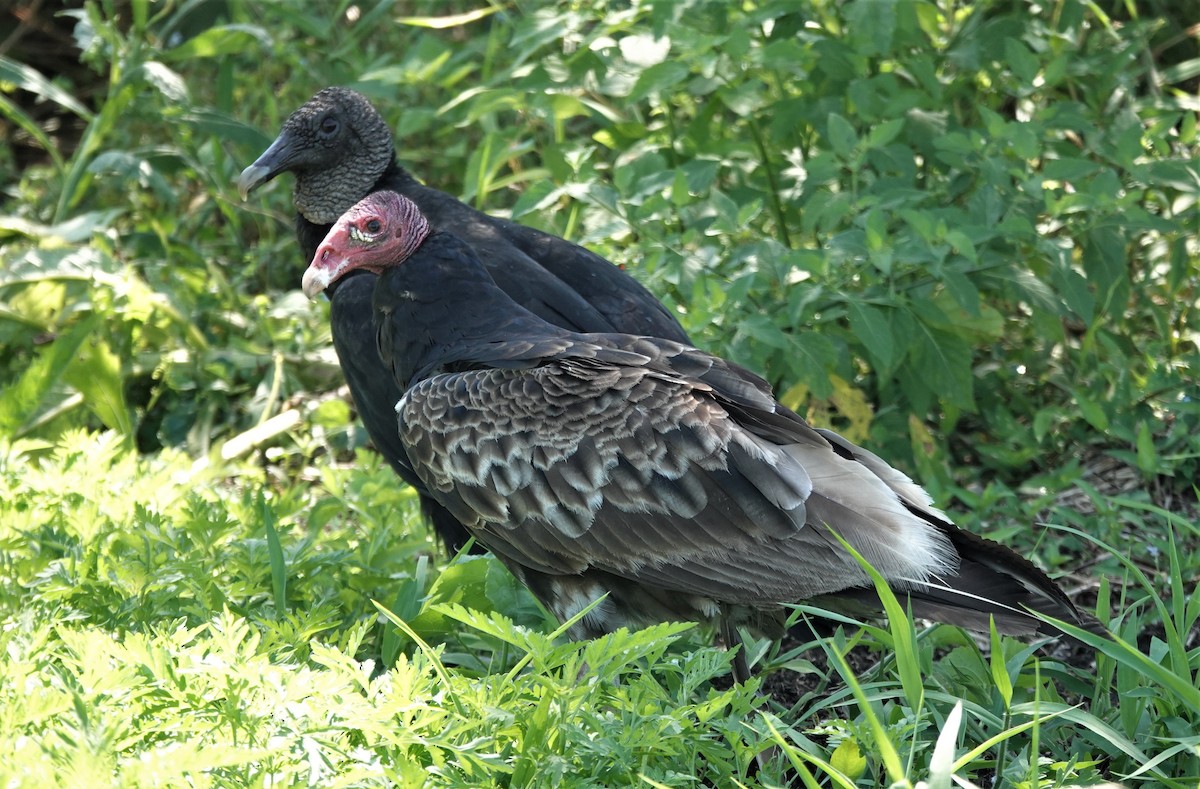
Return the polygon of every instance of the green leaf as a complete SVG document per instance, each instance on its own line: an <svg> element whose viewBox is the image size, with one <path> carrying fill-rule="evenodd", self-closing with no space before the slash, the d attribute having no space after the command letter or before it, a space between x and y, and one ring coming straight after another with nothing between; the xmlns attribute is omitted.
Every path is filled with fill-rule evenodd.
<svg viewBox="0 0 1200 789"><path fill-rule="evenodd" d="M856 741L852 739L845 739L836 747L830 757L830 764L837 770L853 781L857 781L865 773L867 766L867 759L862 753Z"/></svg>
<svg viewBox="0 0 1200 789"><path fill-rule="evenodd" d="M974 408L971 349L961 337L933 327L933 321L945 324L947 317L930 302L913 302L912 306L918 318L914 342L910 351L913 355L914 372L921 382L944 403L951 404L967 410Z"/></svg>
<svg viewBox="0 0 1200 789"><path fill-rule="evenodd" d="M881 376L889 375L899 360L896 345L893 338L890 323L881 311L869 304L859 301L847 301L847 313L851 328L868 353Z"/></svg>
<svg viewBox="0 0 1200 789"><path fill-rule="evenodd" d="M63 374L63 379L83 395L85 403L107 427L130 439L134 436L133 418L125 398L125 384L122 360L111 348L106 340L92 335L76 347L76 358Z"/></svg>
<svg viewBox="0 0 1200 789"><path fill-rule="evenodd" d="M59 87L34 68L0 55L0 82L7 82L36 95L56 103L88 122L94 115L69 92Z"/></svg>
<svg viewBox="0 0 1200 789"><path fill-rule="evenodd" d="M1129 287L1128 259L1126 253L1126 244L1120 232L1115 227L1096 227L1087 234L1083 258L1084 268L1089 282L1093 283L1097 293L1106 309L1113 305L1123 304L1125 300L1120 294L1128 293Z"/></svg>
<svg viewBox="0 0 1200 789"><path fill-rule="evenodd" d="M419 556L414 571L399 583L391 610L400 619L411 622L421 614L425 604L425 597L428 586L429 560L427 556ZM404 645L404 639L400 630L384 626L381 647L382 658L385 666L393 666Z"/></svg>
<svg viewBox="0 0 1200 789"><path fill-rule="evenodd" d="M858 140L854 127L841 115L834 113L830 113L827 120L827 135L831 148L842 161L848 161L853 158Z"/></svg>
<svg viewBox="0 0 1200 789"><path fill-rule="evenodd" d="M337 398L323 401L312 412L309 419L311 424L328 429L342 428L351 423L351 413L349 404L343 399Z"/></svg>
<svg viewBox="0 0 1200 789"><path fill-rule="evenodd" d="M456 562L443 569L430 587L426 606L438 603L451 602L460 603L465 606L485 610L491 607L486 584L487 573L492 560L485 557L470 557Z"/></svg>
<svg viewBox="0 0 1200 789"><path fill-rule="evenodd" d="M1004 42L1005 63L1014 73L1023 84L1028 85L1032 84L1037 75L1040 65L1036 57L1022 41L1014 38L1007 38Z"/></svg>
<svg viewBox="0 0 1200 789"><path fill-rule="evenodd" d="M1061 420L1062 414L1058 408L1044 408L1038 410L1035 414L1033 423L1034 435L1035 439L1040 442L1045 439L1052 425Z"/></svg>
<svg viewBox="0 0 1200 789"><path fill-rule="evenodd" d="M942 281L957 304L971 316L976 317L981 316L981 300L979 291L970 278L960 272L948 268L942 274Z"/></svg>
<svg viewBox="0 0 1200 789"><path fill-rule="evenodd" d="M0 92L0 117L4 117L13 122L38 142L42 149L47 152L60 172L64 169L64 161L55 144L38 123ZM6 221L12 221L11 217L6 217Z"/></svg>
<svg viewBox="0 0 1200 789"><path fill-rule="evenodd" d="M180 120L189 127L205 135L212 136L251 149L263 149L271 142L271 138L258 129L218 111L198 108L190 110L182 115Z"/></svg>
<svg viewBox="0 0 1200 789"><path fill-rule="evenodd" d="M671 188L671 200L673 204L679 207L685 206L691 202L691 197L689 193L686 174L681 170L677 170Z"/></svg>
<svg viewBox="0 0 1200 789"><path fill-rule="evenodd" d="M888 120L871 128L865 140L865 147L869 149L881 148L889 144L898 137L905 125L906 119L902 117Z"/></svg>
<svg viewBox="0 0 1200 789"><path fill-rule="evenodd" d="M152 85L162 94L164 98L173 103L184 104L189 103L187 85L180 75L163 64L151 60L141 65L142 74L145 80Z"/></svg>
<svg viewBox="0 0 1200 789"><path fill-rule="evenodd" d="M738 325L738 332L746 335L754 340L778 349L786 349L790 347L789 341L782 329L768 316L764 315L750 316Z"/></svg>
<svg viewBox="0 0 1200 789"><path fill-rule="evenodd" d="M671 60L650 66L641 71L628 98L633 101L640 100L652 95L656 95L677 87L688 76L689 72L688 66L678 60Z"/></svg>
<svg viewBox="0 0 1200 789"><path fill-rule="evenodd" d="M852 0L845 9L847 21L858 52L867 55L885 55L891 53L897 26L897 3L892 0Z"/></svg>
<svg viewBox="0 0 1200 789"><path fill-rule="evenodd" d="M183 43L163 53L164 60L181 65L193 60L207 58L219 58L242 54L255 54L264 49L269 49L272 43L271 35L264 29L256 26L240 24L233 24L209 28L188 39Z"/></svg>
<svg viewBox="0 0 1200 789"><path fill-rule="evenodd" d="M484 7L461 13L442 16L402 16L395 18L398 24L431 29L448 29L463 26L483 19L493 14L503 10L503 6L496 6Z"/></svg>
<svg viewBox="0 0 1200 789"><path fill-rule="evenodd" d="M258 495L258 501L266 536L273 597L277 617L282 617L287 610L287 565L284 553L275 524L276 520L275 512L261 491Z"/></svg>
<svg viewBox="0 0 1200 789"><path fill-rule="evenodd" d="M716 159L693 159L684 164L682 169L687 178L687 188L690 193L696 195L705 195L716 181L722 162Z"/></svg>
<svg viewBox="0 0 1200 789"><path fill-rule="evenodd" d="M1104 432L1109 429L1110 423L1107 415L1102 407L1096 402L1079 391L1074 391L1074 400L1082 416L1097 430Z"/></svg>
<svg viewBox="0 0 1200 789"><path fill-rule="evenodd" d="M1005 652L994 619L989 622L990 646L989 660L992 680L1006 710L1011 706L1013 694L1013 686L1012 681L1005 658Z"/></svg>
<svg viewBox="0 0 1200 789"><path fill-rule="evenodd" d="M915 631L912 620L907 614L883 576L851 545L839 533L830 533L869 575L888 617L889 633L892 638L900 681L909 705L914 709L921 709L924 701L924 689L918 662ZM904 774L901 758L894 742L886 736L882 721L867 697L861 685L854 676L841 653L833 653L843 677L859 704L876 739L876 746L881 752L880 756L890 781L899 782Z"/></svg>
<svg viewBox="0 0 1200 789"><path fill-rule="evenodd" d="M978 262L978 254L974 243L970 237L965 233L959 230L950 230L945 233L944 239L952 245L957 253L973 263Z"/></svg>
<svg viewBox="0 0 1200 789"><path fill-rule="evenodd" d="M1091 324L1095 316L1095 299L1084 277L1073 269L1063 268L1052 271L1052 279L1067 308L1087 324Z"/></svg>
<svg viewBox="0 0 1200 789"><path fill-rule="evenodd" d="M15 383L0 390L0 433L11 436L19 436L28 423L43 406L46 400L62 380L80 352L81 348L101 325L102 319L97 315L92 315L77 324L67 332L59 336L39 353L37 357L21 374Z"/></svg>
<svg viewBox="0 0 1200 789"><path fill-rule="evenodd" d="M1137 464L1140 471L1147 475L1153 475L1159 471L1159 460L1154 440L1149 424L1143 421L1138 427L1136 443L1136 450Z"/></svg>
<svg viewBox="0 0 1200 789"><path fill-rule="evenodd" d="M1082 180L1092 175L1100 169L1101 165L1093 161L1076 157L1066 157L1060 158L1048 159L1043 166L1043 173L1046 178L1070 183Z"/></svg>
<svg viewBox="0 0 1200 789"><path fill-rule="evenodd" d="M636 33L622 37L618 42L618 46L623 58L632 65L639 68L646 68L660 64L666 60L670 52L671 40L667 36L658 37L650 33Z"/></svg>
<svg viewBox="0 0 1200 789"><path fill-rule="evenodd" d="M926 324L958 337L969 343L989 342L1003 336L1005 328L1004 318L994 307L982 304L973 282L960 275L957 281L952 273L948 280L954 280L957 287L962 289L963 293L953 293L949 287L944 291L938 291L930 301L917 307ZM974 313L960 303L960 299L965 299L975 307ZM937 308L931 311L930 306ZM974 293L975 301L971 298Z"/></svg>
<svg viewBox="0 0 1200 789"><path fill-rule="evenodd" d="M864 224L864 228L868 250L877 251L889 246L889 238L887 217L884 211L877 208L872 208L867 212ZM890 266L880 268L885 275L890 272Z"/></svg>
<svg viewBox="0 0 1200 789"><path fill-rule="evenodd" d="M511 210L511 216L515 220L532 213L544 210L560 199L565 192L548 180L540 180L532 183L524 190Z"/></svg>
<svg viewBox="0 0 1200 789"><path fill-rule="evenodd" d="M1140 162L1131 169L1130 175L1142 184L1167 188L1185 194L1196 195L1200 194L1200 164L1194 161L1175 159L1165 159Z"/></svg>

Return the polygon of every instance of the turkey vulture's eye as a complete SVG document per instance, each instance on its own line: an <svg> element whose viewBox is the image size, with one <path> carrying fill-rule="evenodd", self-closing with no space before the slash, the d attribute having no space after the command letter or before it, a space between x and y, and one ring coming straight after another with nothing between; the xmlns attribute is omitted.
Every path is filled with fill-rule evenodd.
<svg viewBox="0 0 1200 789"><path fill-rule="evenodd" d="M324 137L330 137L336 134L339 129L339 122L337 118L333 116L327 116L320 121L320 134Z"/></svg>
<svg viewBox="0 0 1200 789"><path fill-rule="evenodd" d="M376 234L381 230L382 226L380 220L373 218L366 222L365 228L369 233Z"/></svg>

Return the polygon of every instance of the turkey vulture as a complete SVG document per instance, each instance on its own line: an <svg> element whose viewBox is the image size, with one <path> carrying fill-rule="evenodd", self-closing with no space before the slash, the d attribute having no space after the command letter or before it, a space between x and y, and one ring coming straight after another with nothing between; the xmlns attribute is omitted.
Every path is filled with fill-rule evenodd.
<svg viewBox="0 0 1200 789"><path fill-rule="evenodd" d="M429 492L490 549L560 618L566 620L606 592L609 597L576 625L571 635L588 638L622 626L672 619L741 623L777 635L788 603L812 599L857 610L874 595L869 577L833 534L842 536L909 600L916 615L986 631L989 616L1004 633L1057 632L1026 612L1026 607L1095 630L1100 624L1078 611L1051 579L1012 550L956 528L917 484L873 454L826 430L815 429L775 399L766 381L733 363L673 340L613 333L578 333L552 325L517 303L495 284L471 247L450 233L431 228L411 200L381 191L356 204L332 229L303 277L303 291L312 298L341 278L363 269L379 274L373 300L381 358L403 394L396 405L397 433L416 474Z"/></svg>
<svg viewBox="0 0 1200 789"><path fill-rule="evenodd" d="M411 199L434 226L451 230L474 249L497 284L521 305L555 325L581 332L629 332L688 342L687 335L667 309L633 278L605 259L566 240L474 210L448 194L421 184L397 162L391 130L367 99L353 90L332 86L321 91L289 116L271 147L240 174L237 184L243 197L285 171L295 173L296 230L306 264L335 220L364 196L380 190L393 190ZM374 277L362 274L333 282L326 292L331 301L331 332L335 348L358 412L375 446L401 477L421 491L423 508L452 555L468 537L461 524L425 493L407 462L396 431L393 407L401 392L378 358L371 305Z"/></svg>

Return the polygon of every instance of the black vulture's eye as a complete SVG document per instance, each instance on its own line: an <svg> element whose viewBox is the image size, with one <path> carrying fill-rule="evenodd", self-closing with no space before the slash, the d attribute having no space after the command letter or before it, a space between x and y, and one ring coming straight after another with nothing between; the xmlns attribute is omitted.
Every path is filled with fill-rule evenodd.
<svg viewBox="0 0 1200 789"><path fill-rule="evenodd" d="M366 223L365 227L367 231L373 234L377 234L381 230L382 226L380 220L373 218Z"/></svg>
<svg viewBox="0 0 1200 789"><path fill-rule="evenodd" d="M338 119L331 115L322 119L320 123L320 132L323 137L331 137L337 133L340 125Z"/></svg>

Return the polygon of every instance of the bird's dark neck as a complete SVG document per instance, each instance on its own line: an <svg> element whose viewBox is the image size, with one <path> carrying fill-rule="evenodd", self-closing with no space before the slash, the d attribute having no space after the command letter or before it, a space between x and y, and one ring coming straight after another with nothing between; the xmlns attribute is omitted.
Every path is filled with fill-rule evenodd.
<svg viewBox="0 0 1200 789"><path fill-rule="evenodd" d="M447 233L434 232L410 259L388 270L382 275L375 296L381 354L392 362L398 384L405 388L416 379L441 371L467 368L481 363L515 361L530 347L530 341L567 333L525 309L499 288L467 244Z"/></svg>
<svg viewBox="0 0 1200 789"><path fill-rule="evenodd" d="M404 195L404 189L410 186L419 184L416 178L393 156L392 160L371 191L387 190L396 191Z"/></svg>

